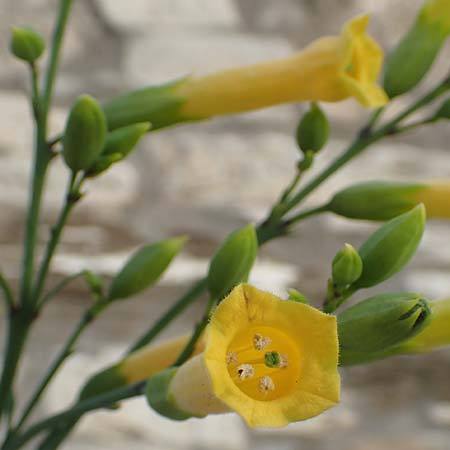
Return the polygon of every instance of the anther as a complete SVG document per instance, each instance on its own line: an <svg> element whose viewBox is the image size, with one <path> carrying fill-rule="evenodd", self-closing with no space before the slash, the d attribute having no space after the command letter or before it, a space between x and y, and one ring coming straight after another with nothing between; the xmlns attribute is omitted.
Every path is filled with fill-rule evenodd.
<svg viewBox="0 0 450 450"><path fill-rule="evenodd" d="M260 392L265 393L272 391L275 389L275 385L271 377L267 376L263 376L259 381L259 388Z"/></svg>
<svg viewBox="0 0 450 450"><path fill-rule="evenodd" d="M256 350L262 350L268 346L272 342L270 337L265 337L258 333L254 335L253 340L253 345Z"/></svg>
<svg viewBox="0 0 450 450"><path fill-rule="evenodd" d="M283 355L285 354L281 355L280 356L280 360L279 367L282 368L287 368L288 366L288 360L287 355Z"/></svg>
<svg viewBox="0 0 450 450"><path fill-rule="evenodd" d="M243 380L254 377L254 369L252 365L248 364L242 364L237 368L237 372L240 380Z"/></svg>
<svg viewBox="0 0 450 450"><path fill-rule="evenodd" d="M227 365L237 363L238 361L237 354L234 352L231 351L227 353L226 358L226 363Z"/></svg>

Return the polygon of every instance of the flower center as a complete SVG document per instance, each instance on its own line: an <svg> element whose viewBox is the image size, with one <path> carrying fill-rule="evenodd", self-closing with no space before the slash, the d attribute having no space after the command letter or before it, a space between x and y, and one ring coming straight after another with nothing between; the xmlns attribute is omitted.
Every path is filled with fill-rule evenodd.
<svg viewBox="0 0 450 450"><path fill-rule="evenodd" d="M300 366L300 355L294 340L288 335L276 328L268 326L252 326L236 335L229 346L226 356L226 362L229 374L238 388L249 396L257 400L266 401L273 400L289 394L299 380Z"/></svg>

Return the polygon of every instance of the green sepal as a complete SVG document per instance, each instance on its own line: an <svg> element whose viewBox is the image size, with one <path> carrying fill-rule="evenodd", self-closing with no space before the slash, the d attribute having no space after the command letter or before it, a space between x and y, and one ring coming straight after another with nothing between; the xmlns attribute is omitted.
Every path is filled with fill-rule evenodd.
<svg viewBox="0 0 450 450"><path fill-rule="evenodd" d="M142 247L131 256L120 271L114 278L109 289L108 300L115 300L132 296L146 289L155 283L169 266L174 257L178 254L186 240L186 236L181 236Z"/></svg>
<svg viewBox="0 0 450 450"><path fill-rule="evenodd" d="M426 185L407 183L380 181L369 181L355 184L340 191L334 195L327 207L327 210L341 216L349 218L366 220L383 221L391 219L413 208L417 204L414 200L414 194L426 188Z"/></svg>
<svg viewBox="0 0 450 450"><path fill-rule="evenodd" d="M414 254L419 244L423 234L426 218L424 205L420 204L410 211L403 214L385 223L363 243L359 250L359 254L363 263L363 270L361 276L356 283L352 285L354 290L370 287L376 285L398 273L408 262Z"/></svg>
<svg viewBox="0 0 450 450"><path fill-rule="evenodd" d="M120 363L107 368L91 377L84 385L79 394L79 399L80 401L103 394L112 390L124 387L128 384L126 379L120 374Z"/></svg>
<svg viewBox="0 0 450 450"><path fill-rule="evenodd" d="M354 247L349 244L345 244L343 248L337 252L332 262L332 279L335 286L342 287L346 286L355 282L358 280L362 273L363 265L360 255Z"/></svg>
<svg viewBox="0 0 450 450"><path fill-rule="evenodd" d="M399 216L382 225L378 230L369 237L359 249L359 254L363 263L363 271L360 278L354 285L355 289L365 288L373 286L391 277L398 272L404 267L414 254L419 244L423 234L426 218L424 205L420 204L410 211Z"/></svg>
<svg viewBox="0 0 450 450"><path fill-rule="evenodd" d="M91 178L95 177L103 173L107 170L114 164L122 160L123 159L123 155L119 153L114 153L106 155L101 155L92 165L85 173L86 177Z"/></svg>
<svg viewBox="0 0 450 450"><path fill-rule="evenodd" d="M238 284L247 281L248 277L257 255L258 243L254 225L249 225L241 229L235 231L230 234L212 258L209 268L207 279L209 292L212 298L220 300L224 297Z"/></svg>
<svg viewBox="0 0 450 450"><path fill-rule="evenodd" d="M121 154L124 159L136 146L142 137L149 131L151 127L150 123L146 122L147 123L139 123L116 129L108 133L102 155Z"/></svg>
<svg viewBox="0 0 450 450"><path fill-rule="evenodd" d="M431 314L430 308L426 300L420 295L412 293L393 293L389 294L378 295L362 301L344 311L337 316L341 363L348 364L352 361L355 363L360 354L380 352L404 342L418 334L428 325Z"/></svg>
<svg viewBox="0 0 450 450"><path fill-rule="evenodd" d="M11 31L10 46L10 50L13 55L20 59L33 64L44 52L46 47L45 41L41 34L29 27L13 27Z"/></svg>
<svg viewBox="0 0 450 450"><path fill-rule="evenodd" d="M289 288L288 290L287 288L288 296L288 300L293 301L300 303L307 304L309 305L310 303L309 299L303 294L297 290L293 288Z"/></svg>
<svg viewBox="0 0 450 450"><path fill-rule="evenodd" d="M387 59L383 84L386 92L390 98L401 95L411 90L420 82L430 69L438 54L447 36L446 31L434 24L426 23L419 17L410 30L406 33L397 46L390 54Z"/></svg>
<svg viewBox="0 0 450 450"><path fill-rule="evenodd" d="M190 120L181 116L179 111L185 100L176 93L176 88L186 81L187 78L183 78L158 86L151 86L126 93L114 98L103 105L103 109L107 119L109 131L134 124L145 122L151 122L153 130L168 126L180 122Z"/></svg>
<svg viewBox="0 0 450 450"><path fill-rule="evenodd" d="M182 421L194 417L203 417L201 416L195 416L178 408L173 397L169 392L169 384L179 368L173 367L174 368L169 368L162 371L153 376L148 380L145 391L145 396L150 407L160 414L173 420Z"/></svg>
<svg viewBox="0 0 450 450"><path fill-rule="evenodd" d="M330 129L328 119L319 106L315 103L311 103L311 107L309 111L304 114L297 127L296 134L297 143L301 151L305 153L308 151L317 152L321 150L327 143L329 136Z"/></svg>
<svg viewBox="0 0 450 450"><path fill-rule="evenodd" d="M104 146L107 130L105 117L101 108L95 99L87 95L83 95L78 97L71 109L66 125L62 141L63 143L63 157L68 167L75 172L82 170L88 170L100 155Z"/></svg>

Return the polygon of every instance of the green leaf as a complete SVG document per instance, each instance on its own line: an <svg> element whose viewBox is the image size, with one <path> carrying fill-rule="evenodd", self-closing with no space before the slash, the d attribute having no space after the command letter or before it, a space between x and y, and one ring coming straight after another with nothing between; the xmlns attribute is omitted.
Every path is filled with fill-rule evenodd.
<svg viewBox="0 0 450 450"><path fill-rule="evenodd" d="M113 280L110 287L108 299L111 300L126 298L136 294L146 289L155 283L165 271L173 259L178 253L186 240L185 235L143 247L133 254Z"/></svg>
<svg viewBox="0 0 450 450"><path fill-rule="evenodd" d="M247 281L250 271L255 261L258 247L257 236L253 225L232 232L214 255L210 264L208 275L208 287L211 297L220 300L224 297L237 285L242 282Z"/></svg>
<svg viewBox="0 0 450 450"><path fill-rule="evenodd" d="M408 262L414 254L419 244L423 234L426 219L424 206L421 203L410 211L399 216L382 225L361 247L359 251L363 264L363 271L361 276L353 286L355 289L366 288L376 285L398 273Z"/></svg>
<svg viewBox="0 0 450 450"><path fill-rule="evenodd" d="M100 155L104 146L107 130L105 117L102 109L95 99L87 95L81 95L75 102L70 112L66 125L63 138L63 153L64 159L68 167L73 171L86 170L90 168Z"/></svg>

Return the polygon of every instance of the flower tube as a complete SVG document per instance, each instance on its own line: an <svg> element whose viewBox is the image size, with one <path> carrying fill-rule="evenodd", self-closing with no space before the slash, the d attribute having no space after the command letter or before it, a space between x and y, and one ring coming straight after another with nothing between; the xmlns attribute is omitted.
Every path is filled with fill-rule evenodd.
<svg viewBox="0 0 450 450"><path fill-rule="evenodd" d="M382 66L383 52L377 43L365 33L370 18L366 15L354 18L347 23L339 36L328 36L317 39L303 50L289 57L226 70L197 78L188 77L163 86L149 87L125 94L110 101L104 107L110 129L116 128L139 122L151 122L153 130L179 122L206 119L219 115L238 113L267 107L279 104L304 101L318 101L335 102L354 97L364 106L371 108L382 106L388 99L383 89L378 86L376 82Z"/></svg>
<svg viewBox="0 0 450 450"><path fill-rule="evenodd" d="M336 318L321 312L305 304L279 298L249 285L239 285L222 301L213 314L207 332L204 352L196 356L178 368L171 368L156 375L149 380L146 392L149 403L159 413L176 420L234 411L243 417L249 426L278 427L315 416L338 403L340 394L340 378L337 370L338 360L338 344Z"/></svg>

